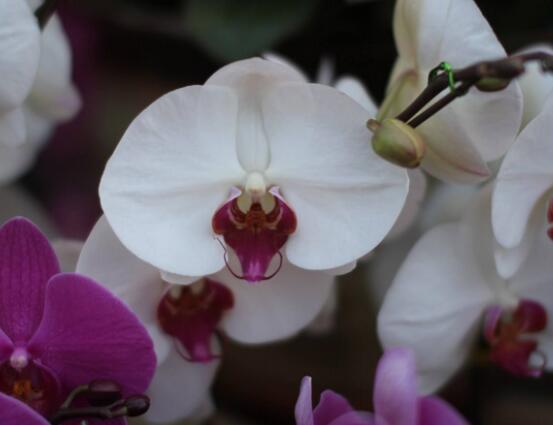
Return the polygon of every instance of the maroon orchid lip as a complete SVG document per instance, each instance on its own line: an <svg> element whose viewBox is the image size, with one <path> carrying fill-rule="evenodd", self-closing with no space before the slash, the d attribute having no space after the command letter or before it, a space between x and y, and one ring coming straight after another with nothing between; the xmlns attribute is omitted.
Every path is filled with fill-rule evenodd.
<svg viewBox="0 0 553 425"><path fill-rule="evenodd" d="M491 347L490 360L516 376L523 376L536 377L541 376L546 365L547 360L544 354L538 350L538 342L534 339L529 339L528 334L538 333L546 328L548 319L547 312L541 304L530 300L521 300L515 310L511 312L505 311L501 306L492 306L486 312L484 326L484 337ZM541 365L531 365L531 357L536 355L541 358Z"/></svg>
<svg viewBox="0 0 553 425"><path fill-rule="evenodd" d="M206 363L220 357L212 352L211 344L212 338L225 312L234 306L234 298L232 293L226 286L207 278L190 286L177 287L178 291L168 291L162 299L157 310L158 319L161 329L169 335L173 336L186 352L180 351L181 355L189 361Z"/></svg>
<svg viewBox="0 0 553 425"><path fill-rule="evenodd" d="M289 236L295 232L297 225L296 215L280 195L277 187L273 187L259 199L249 199L247 195L242 195L233 197L217 210L212 219L212 226L215 234L223 236L225 243L233 249L239 259L242 270L242 275L235 273L227 263L230 272L236 277L254 283L269 279L277 273L282 263L282 257L280 250L286 242ZM281 258L280 265L274 273L267 275L267 271L272 260L277 254Z"/></svg>

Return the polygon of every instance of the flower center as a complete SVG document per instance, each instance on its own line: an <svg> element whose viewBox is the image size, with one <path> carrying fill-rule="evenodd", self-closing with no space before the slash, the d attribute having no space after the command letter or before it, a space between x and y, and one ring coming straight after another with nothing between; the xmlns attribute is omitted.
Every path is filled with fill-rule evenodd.
<svg viewBox="0 0 553 425"><path fill-rule="evenodd" d="M180 353L187 360L195 362L209 362L219 357L212 352L212 336L216 333L216 328L223 316L224 312L232 308L234 304L234 298L232 292L224 285L207 278L188 286L173 286L160 301L157 311L158 321L162 330L177 340Z"/></svg>
<svg viewBox="0 0 553 425"><path fill-rule="evenodd" d="M26 404L39 413L44 416L48 416L53 413L60 403L60 395L59 386L56 379L47 371L32 362L20 369L15 368L8 362L0 365L0 392L13 397Z"/></svg>
<svg viewBox="0 0 553 425"><path fill-rule="evenodd" d="M247 179L246 192L232 198L216 211L212 220L213 233L223 236L225 243L233 249L239 259L242 270L242 276L234 272L227 263L228 268L235 277L252 282L257 282L269 279L278 272L280 265L274 273L267 275L267 271L272 259L278 254L282 263L282 257L280 250L287 240L289 236L295 232L297 223L296 217L293 211L280 196L278 187L271 188L268 192L254 191L248 185L251 179Z"/></svg>
<svg viewBox="0 0 553 425"><path fill-rule="evenodd" d="M484 336L491 348L490 357L491 361L513 374L519 376L540 376L546 365L546 359L543 353L538 350L538 342L534 339L529 338L529 335L543 331L547 324L547 312L541 304L530 300L521 300L515 309L505 309L500 306L492 306L485 312L484 329ZM539 364L534 364L532 360L539 357Z"/></svg>

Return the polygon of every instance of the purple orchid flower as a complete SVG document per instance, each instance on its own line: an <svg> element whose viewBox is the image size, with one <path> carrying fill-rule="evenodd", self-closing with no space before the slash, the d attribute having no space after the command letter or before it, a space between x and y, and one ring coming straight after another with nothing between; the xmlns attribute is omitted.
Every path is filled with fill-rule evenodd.
<svg viewBox="0 0 553 425"><path fill-rule="evenodd" d="M113 380L119 384L123 395L145 392L155 371L156 361L152 342L147 332L133 313L109 292L87 277L72 273L60 273L58 261L47 239L30 221L16 217L0 227L0 393L4 394L0 400L0 424L7 425L43 423L40 418L52 415L72 389L97 379Z"/></svg>
<svg viewBox="0 0 553 425"><path fill-rule="evenodd" d="M446 402L434 396L420 397L417 392L416 373L414 355L409 349L397 348L385 352L378 365L375 380L373 405L375 412L371 414L354 410L347 400L340 395L330 390L324 391L321 395L319 404L313 410L311 391L311 377L305 377L302 381L300 393L296 404L295 415L297 425L467 425L468 423Z"/></svg>

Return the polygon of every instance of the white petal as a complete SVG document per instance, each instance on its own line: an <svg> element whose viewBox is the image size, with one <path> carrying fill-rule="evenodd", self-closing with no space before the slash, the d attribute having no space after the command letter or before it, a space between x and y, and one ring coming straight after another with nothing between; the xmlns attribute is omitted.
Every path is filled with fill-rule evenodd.
<svg viewBox="0 0 553 425"><path fill-rule="evenodd" d="M50 19L43 31L41 42L41 55L38 69L28 102L34 109L42 115L54 120L66 120L73 117L80 108L81 104L80 97L71 80L71 50L60 20L55 14Z"/></svg>
<svg viewBox="0 0 553 425"><path fill-rule="evenodd" d="M25 117L23 108L16 108L6 113L0 115L0 147L6 147L10 148L17 147L25 143L27 138L25 123Z"/></svg>
<svg viewBox="0 0 553 425"><path fill-rule="evenodd" d="M344 265L343 266L325 270L321 271L329 274L333 276L339 276L347 274L351 272L355 269L357 265L357 261L353 261Z"/></svg>
<svg viewBox="0 0 553 425"><path fill-rule="evenodd" d="M270 182L280 186L284 198L295 212L298 220L298 229L287 242L286 253L290 261L300 267L311 269L327 269L341 266L361 257L373 249L389 231L399 214L405 200L408 188L408 180L405 170L390 164L376 155L368 143L370 134L365 125L368 115L362 107L341 92L326 86L313 84L307 85L289 84L280 86L265 98L263 107L267 118L266 128L271 144L271 164L266 174Z"/></svg>
<svg viewBox="0 0 553 425"><path fill-rule="evenodd" d="M62 272L75 272L78 260L83 246L83 242L77 240L65 239L58 239L52 241L52 246L55 252L59 262L60 266Z"/></svg>
<svg viewBox="0 0 553 425"><path fill-rule="evenodd" d="M178 285L189 285L196 282L204 276L185 276L171 273L162 271L161 270L160 274L163 281L173 284Z"/></svg>
<svg viewBox="0 0 553 425"><path fill-rule="evenodd" d="M158 303L166 287L161 280L158 270L139 259L127 250L116 237L104 216L102 216L93 229L83 247L77 263L77 272L90 277L111 291L125 302L138 316L144 323L154 323L156 319L156 311Z"/></svg>
<svg viewBox="0 0 553 425"><path fill-rule="evenodd" d="M100 196L105 213L115 232L124 244L136 255L160 269L170 273L195 276L211 274L224 266L224 254L221 246L213 236L211 219L216 210L226 199L232 187L241 183L245 175L238 162L235 145L237 106L236 96L224 88L191 86L167 94L152 104L133 121L108 163L100 185Z"/></svg>
<svg viewBox="0 0 553 425"><path fill-rule="evenodd" d="M0 74L2 78L0 85L0 113L4 113L9 110L21 105L28 94L36 74L40 51L40 33L36 19L26 2L19 0L0 0L0 53Z"/></svg>
<svg viewBox="0 0 553 425"><path fill-rule="evenodd" d="M436 227L423 236L415 246L400 269L386 297L378 318L378 333L385 348L400 347L410 347L415 351L419 375L419 383L424 392L432 392L441 386L463 363L475 340L482 313L487 304L493 299L493 295L475 263L471 247L463 244L458 235L465 230L456 224L445 224Z"/></svg>
<svg viewBox="0 0 553 425"><path fill-rule="evenodd" d="M36 154L36 149L31 143L25 143L19 146L10 147L0 144L0 183L4 184L12 181L27 171L32 164Z"/></svg>
<svg viewBox="0 0 553 425"><path fill-rule="evenodd" d="M319 67L317 71L317 74L314 81L317 83L327 85L332 85L334 80L335 70L335 65L333 60L327 57L322 57L320 61Z"/></svg>
<svg viewBox="0 0 553 425"><path fill-rule="evenodd" d="M209 390L220 361L211 362L206 364L189 362L184 359L173 349L165 362L158 367L147 393L152 401L149 411L143 417L150 423L169 423L187 418L195 413L209 397Z"/></svg>
<svg viewBox="0 0 553 425"><path fill-rule="evenodd" d="M408 170L409 182L409 191L403 208L396 222L387 237L388 240L396 238L401 235L414 224L415 221L418 217L424 199L426 194L427 182L425 174L419 169L412 170Z"/></svg>
<svg viewBox="0 0 553 425"><path fill-rule="evenodd" d="M210 278L226 285L232 290L236 304L226 315L221 323L221 327L231 338L244 343L260 343L278 340L292 336L308 325L321 310L329 295L335 278L327 273L319 272L312 272L295 267L285 261L277 275L270 280L255 284L250 284L235 278L226 270L219 273Z"/></svg>
<svg viewBox="0 0 553 425"><path fill-rule="evenodd" d="M338 79L334 85L336 89L346 94L356 101L367 110L369 117L375 118L378 111L377 105L363 85L358 79L350 76L343 76Z"/></svg>
<svg viewBox="0 0 553 425"><path fill-rule="evenodd" d="M26 142L34 146L41 147L49 139L53 132L55 125L54 121L38 113L26 103L22 108L25 118L26 129L27 133Z"/></svg>
<svg viewBox="0 0 553 425"><path fill-rule="evenodd" d="M542 71L538 62L527 62L525 66L526 71L518 80L520 86L523 94L524 106L523 122L522 127L526 126L529 122L537 116L543 108L549 96L553 91L553 76L551 73ZM548 44L537 44L527 47L515 53L519 54L537 51L553 54L553 47Z"/></svg>
<svg viewBox="0 0 553 425"><path fill-rule="evenodd" d="M496 186L493 197L492 217L495 236L500 244L508 248L515 247L521 243L532 211L540 201L547 191L553 187L553 170L551 163L553 156L553 146L550 141L553 130L553 96L550 96L543 110L521 133L516 142L505 158L498 174Z"/></svg>
<svg viewBox="0 0 553 425"><path fill-rule="evenodd" d="M297 73L302 75L304 80L307 82L309 79L307 75L298 66L288 59L276 53L272 52L267 52L262 55L264 59L277 63L279 63L290 68L294 69Z"/></svg>

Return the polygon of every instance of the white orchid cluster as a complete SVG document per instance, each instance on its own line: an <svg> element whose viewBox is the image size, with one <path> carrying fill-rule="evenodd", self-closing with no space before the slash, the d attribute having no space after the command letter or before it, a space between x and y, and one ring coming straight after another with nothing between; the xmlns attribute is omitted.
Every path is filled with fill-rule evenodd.
<svg viewBox="0 0 553 425"><path fill-rule="evenodd" d="M390 260L388 246L418 239L401 263L388 290L385 279L371 284L387 288L378 318L378 333L385 349L408 348L414 351L422 392L436 392L468 359L482 339L488 359L514 375L536 377L553 366L553 337L548 319L553 305L553 78L530 64L523 76L490 93L475 87L414 127L396 118L429 86L428 77L440 62L449 64L440 75L453 79L453 71L479 62L506 58L506 52L473 0L397 0L393 29L399 55L391 75L385 99L378 107L359 81L351 77L333 78L325 67L320 82L313 83L293 65L274 54L224 65L201 85L183 87L158 98L131 123L106 166L99 189L104 214L82 246L60 246L61 257L76 256L67 266L100 282L123 300L145 324L155 345L158 367L148 393L153 403L145 418L153 423L169 422L201 413L209 403L209 389L223 355L221 335L249 345L285 339L307 327L332 300L336 276L350 272L360 260L372 261L371 268ZM75 115L80 100L70 80L70 53L59 22L54 15L41 31L34 14L38 4L16 0L0 0L0 179L6 181L22 173L55 124ZM460 183L475 195L448 211L444 192L456 194ZM427 184L433 195L426 200Z"/></svg>

